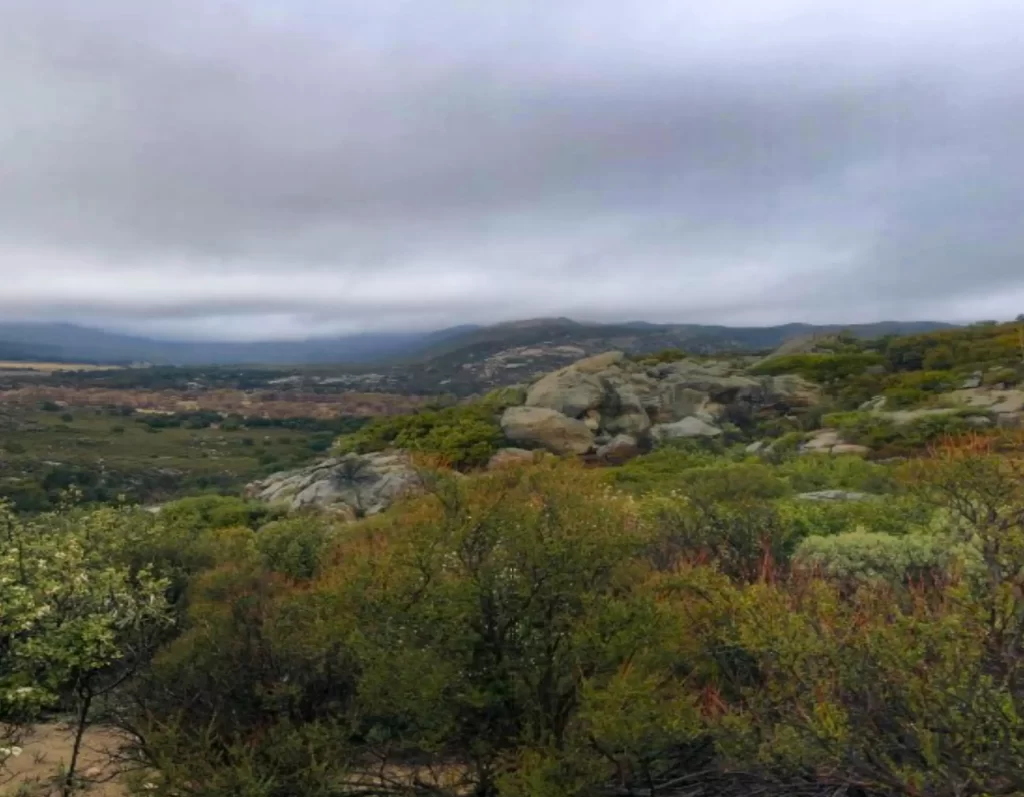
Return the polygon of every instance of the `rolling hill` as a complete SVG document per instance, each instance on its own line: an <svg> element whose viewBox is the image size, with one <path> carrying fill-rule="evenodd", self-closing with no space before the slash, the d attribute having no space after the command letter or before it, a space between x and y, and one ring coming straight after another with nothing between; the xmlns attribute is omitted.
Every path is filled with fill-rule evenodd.
<svg viewBox="0 0 1024 797"><path fill-rule="evenodd" d="M614 324L583 323L566 318L528 319L488 326L463 325L427 332L394 331L292 341L243 342L159 340L69 324L0 323L0 358L76 362L119 363L143 362L167 365L263 364L381 364L404 365L432 362L443 368L460 361L475 361L506 350L534 346L572 346L587 352L614 348L638 352L680 347L700 354L718 351L760 351L774 348L790 338L847 329L862 337L926 331L951 325L934 322L884 322L860 325L827 325L791 324L768 327L737 327L637 322Z"/></svg>

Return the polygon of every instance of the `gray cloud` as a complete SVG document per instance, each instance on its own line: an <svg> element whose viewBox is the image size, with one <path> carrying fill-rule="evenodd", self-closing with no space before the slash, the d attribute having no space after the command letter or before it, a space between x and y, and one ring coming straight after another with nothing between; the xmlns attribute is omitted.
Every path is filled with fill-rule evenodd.
<svg viewBox="0 0 1024 797"><path fill-rule="evenodd" d="M474 2L215 0L5 0L0 18L0 315L70 319L159 334L245 338L486 321L555 313L587 318L742 323L1007 316L1024 310L1024 157L1024 53L1018 45L1024 10L1016 0L938 0L927 5L876 0L733 0L715 4L597 0Z"/></svg>

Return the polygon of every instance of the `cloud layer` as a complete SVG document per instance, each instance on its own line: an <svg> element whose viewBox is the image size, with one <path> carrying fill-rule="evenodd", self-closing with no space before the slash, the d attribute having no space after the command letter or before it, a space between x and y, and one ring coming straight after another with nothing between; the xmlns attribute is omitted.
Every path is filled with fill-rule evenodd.
<svg viewBox="0 0 1024 797"><path fill-rule="evenodd" d="M0 5L0 317L72 320L164 335L245 339L445 325L555 314L591 319L734 323L1002 317L1024 312L1024 51L1019 44L1024 8L1017 0L937 0L927 4L869 0L726 0L712 5L683 2L404 0L153 0L8 0Z"/></svg>

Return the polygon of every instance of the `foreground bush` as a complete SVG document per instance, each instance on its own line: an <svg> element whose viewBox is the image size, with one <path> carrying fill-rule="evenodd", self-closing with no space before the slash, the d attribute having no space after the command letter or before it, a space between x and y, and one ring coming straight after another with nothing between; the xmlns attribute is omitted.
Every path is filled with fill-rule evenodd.
<svg viewBox="0 0 1024 797"><path fill-rule="evenodd" d="M332 550L321 557L318 577L306 588L263 574L258 557L223 564L194 582L185 633L158 657L149 675L135 686L134 700L146 710L139 756L163 771L169 787L182 788L203 772L203 794L420 793L530 794L592 788L621 776L627 783L671 777L702 733L698 713L686 688L671 677L674 618L661 611L645 583L640 556L649 540L629 501L610 492L598 474L563 464L506 470L467 482L439 474L430 495L390 518L379 518L342 532ZM270 527L276 541L264 550L280 551L289 530L304 536L299 524Z"/></svg>

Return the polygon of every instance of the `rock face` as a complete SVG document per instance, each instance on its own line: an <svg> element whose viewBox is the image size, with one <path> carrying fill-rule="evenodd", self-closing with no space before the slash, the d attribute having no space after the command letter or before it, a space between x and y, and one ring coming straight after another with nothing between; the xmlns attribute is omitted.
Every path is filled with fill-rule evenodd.
<svg viewBox="0 0 1024 797"><path fill-rule="evenodd" d="M842 443L832 447L830 453L834 455L841 455L845 454L850 455L865 456L871 453L870 447L858 444Z"/></svg>
<svg viewBox="0 0 1024 797"><path fill-rule="evenodd" d="M690 437L714 437L723 433L718 424L729 418L787 414L792 408L812 405L818 401L817 389L809 382L793 375L755 377L724 361L700 361L687 359L651 366L626 359L622 352L610 352L587 358L542 377L528 388L524 407L508 409L501 422L511 440L561 453L578 453L585 442L606 444L621 434L634 438L638 452L661 440ZM581 424L592 435L589 439L576 424L568 425L550 415L526 414L526 410L545 410ZM618 449L624 453L628 447L620 442Z"/></svg>
<svg viewBox="0 0 1024 797"><path fill-rule="evenodd" d="M796 497L803 500L817 501L822 502L855 501L869 500L878 497L871 494L861 492L837 490L823 490L798 494Z"/></svg>
<svg viewBox="0 0 1024 797"><path fill-rule="evenodd" d="M542 377L529 391L525 402L526 406L550 409L572 418L579 418L591 410L600 410L609 390L608 385L595 374L570 366Z"/></svg>
<svg viewBox="0 0 1024 797"><path fill-rule="evenodd" d="M979 409L993 414L999 426L1014 426L1018 424L1024 409L1024 389L1007 389L979 388L956 390L950 395L966 407Z"/></svg>
<svg viewBox="0 0 1024 797"><path fill-rule="evenodd" d="M586 454L594 445L594 434L584 422L567 416L553 409L533 406L507 408L501 419L501 426L505 435L510 441L544 448L557 454Z"/></svg>
<svg viewBox="0 0 1024 797"><path fill-rule="evenodd" d="M817 432L801 446L800 450L805 452L812 453L823 452L828 453L833 447L842 443L840 436L838 431L828 429L824 429Z"/></svg>
<svg viewBox="0 0 1024 797"><path fill-rule="evenodd" d="M607 464L621 464L641 454L641 449L636 438L625 434L619 434L597 449L596 453L598 458Z"/></svg>
<svg viewBox="0 0 1024 797"><path fill-rule="evenodd" d="M373 453L365 455L350 454L343 457L327 459L315 465L297 470L280 472L248 485L246 492L249 497L270 503L286 503L293 509L312 507L333 509L353 518L364 515L372 515L384 510L400 497L416 492L419 488L419 477L404 453Z"/></svg>
<svg viewBox="0 0 1024 797"><path fill-rule="evenodd" d="M487 469L492 470L510 466L518 465L530 462L534 459L534 452L525 449L508 447L501 449L491 456L488 462Z"/></svg>
<svg viewBox="0 0 1024 797"><path fill-rule="evenodd" d="M656 440L661 441L675 439L702 437L714 437L722 434L722 430L695 416L691 416L670 424L660 424L652 427L652 434Z"/></svg>
<svg viewBox="0 0 1024 797"><path fill-rule="evenodd" d="M812 453L840 455L844 454L861 455L867 455L872 450L868 447L844 442L838 431L830 429L823 429L813 433L812 437L802 444L799 449L801 453L814 454Z"/></svg>

